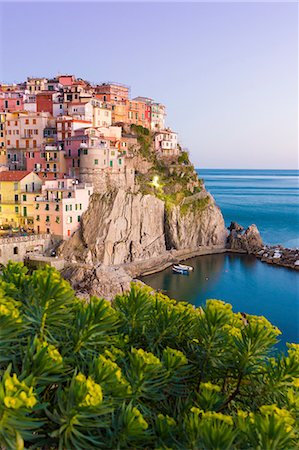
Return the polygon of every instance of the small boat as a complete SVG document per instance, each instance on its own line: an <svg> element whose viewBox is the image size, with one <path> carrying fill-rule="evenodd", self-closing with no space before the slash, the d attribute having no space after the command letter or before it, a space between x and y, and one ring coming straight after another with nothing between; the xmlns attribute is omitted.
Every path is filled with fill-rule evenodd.
<svg viewBox="0 0 299 450"><path fill-rule="evenodd" d="M181 267L181 265L174 265L173 264L172 269L173 272L178 274L189 275L189 270L185 268Z"/></svg>
<svg viewBox="0 0 299 450"><path fill-rule="evenodd" d="M180 264L177 265L177 266L184 270L188 270L189 272L194 270L195 269L191 266Z"/></svg>

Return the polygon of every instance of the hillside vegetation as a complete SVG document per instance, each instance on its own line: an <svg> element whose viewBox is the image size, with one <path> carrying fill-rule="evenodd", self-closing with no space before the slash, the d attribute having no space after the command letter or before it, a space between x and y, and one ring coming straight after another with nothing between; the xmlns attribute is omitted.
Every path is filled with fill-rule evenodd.
<svg viewBox="0 0 299 450"><path fill-rule="evenodd" d="M246 319L233 311L230 305L217 300L208 300L204 308L195 308L187 303L179 303L147 288L134 285L129 293L116 297L112 303L93 297L87 304L75 298L75 293L55 269L47 268L29 274L23 264L11 263L3 269L0 281L0 445L6 449L111 449L298 449L299 379L299 345L291 344L286 355L272 355L279 331L264 318L248 315Z"/></svg>
<svg viewBox="0 0 299 450"><path fill-rule="evenodd" d="M151 164L151 169L144 173L137 173L137 183L142 193L154 195L164 201L167 208L177 205L183 204L183 200L187 197L191 196L202 191L202 181L198 177L186 151L181 151L178 157L174 157L169 159L162 158L158 156L153 147L154 134L146 128L132 124L131 127L131 132L135 134L137 138L139 146L138 154ZM202 206L205 204L195 199L194 203L198 203ZM209 202L206 199L206 204Z"/></svg>

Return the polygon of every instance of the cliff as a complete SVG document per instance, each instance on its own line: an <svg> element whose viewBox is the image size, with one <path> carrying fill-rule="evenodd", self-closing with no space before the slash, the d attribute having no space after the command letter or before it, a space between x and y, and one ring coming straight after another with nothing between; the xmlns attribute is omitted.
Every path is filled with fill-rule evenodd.
<svg viewBox="0 0 299 450"><path fill-rule="evenodd" d="M136 137L138 144L131 149L130 162L136 173L134 189L110 189L105 192L93 195L88 209L82 217L80 230L61 246L60 252L67 261L94 265L101 263L107 266L112 266L159 257L169 250L197 249L201 246L214 246L225 247L228 233L220 210L216 205L212 196L206 191L203 182L199 180L186 152L181 152L168 158L161 158L153 148L154 134L142 127L131 125L131 131Z"/></svg>
<svg viewBox="0 0 299 450"><path fill-rule="evenodd" d="M162 201L150 195L135 194L123 190L111 191L101 195L93 195L88 209L82 218L81 227L69 240L64 243L61 251L65 258L94 264L100 262L106 265L116 265L136 260L140 260L155 256L166 250L164 232L164 205Z"/></svg>
<svg viewBox="0 0 299 450"><path fill-rule="evenodd" d="M82 217L81 228L67 241L63 244L60 250L65 259L74 262L82 262L90 264L102 263L106 265L117 265L134 261L139 261L159 256L169 249L197 248L199 246L207 246L212 245L225 246L227 234L221 212L210 195L204 190L201 196L196 195L188 197L188 202L179 206L170 207L162 200L153 195L140 193L135 194L124 190L120 190L92 196L88 210Z"/></svg>

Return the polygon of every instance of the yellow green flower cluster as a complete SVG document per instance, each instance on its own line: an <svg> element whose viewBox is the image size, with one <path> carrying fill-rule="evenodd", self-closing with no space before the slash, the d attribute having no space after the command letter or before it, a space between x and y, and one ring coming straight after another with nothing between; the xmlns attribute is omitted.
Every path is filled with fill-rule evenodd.
<svg viewBox="0 0 299 450"><path fill-rule="evenodd" d="M48 355L55 363L60 364L62 363L63 359L61 355L54 345L50 344L46 341L39 342L41 341L37 340L36 339L37 350L41 350L43 348L47 348L47 353Z"/></svg>
<svg viewBox="0 0 299 450"><path fill-rule="evenodd" d="M248 315L248 322L252 325L253 325L257 324L262 326L266 329L271 331L277 336L281 334L281 331L275 326L274 326L263 316Z"/></svg>
<svg viewBox="0 0 299 450"><path fill-rule="evenodd" d="M135 407L132 408L132 413L134 417L134 421L135 420L142 430L146 430L148 428L148 424L143 417L140 411Z"/></svg>
<svg viewBox="0 0 299 450"><path fill-rule="evenodd" d="M161 365L161 361L150 352L147 352L142 349L132 349L132 353L139 357L146 365Z"/></svg>
<svg viewBox="0 0 299 450"><path fill-rule="evenodd" d="M266 416L275 415L276 418L281 420L284 423L286 431L289 432L291 431L295 422L295 420L292 416L290 412L283 408L278 408L276 404L273 404L269 405L264 405L260 407L260 410L262 414Z"/></svg>
<svg viewBox="0 0 299 450"><path fill-rule="evenodd" d="M288 350L288 352L290 356L294 356L299 363L299 344L291 343L293 344L287 344Z"/></svg>
<svg viewBox="0 0 299 450"><path fill-rule="evenodd" d="M209 391L211 391L220 392L221 388L217 385L213 384L210 382L204 382L200 383L200 389L205 389Z"/></svg>
<svg viewBox="0 0 299 450"><path fill-rule="evenodd" d="M81 402L80 401L80 406L97 406L102 403L103 398L102 389L100 385L94 382L91 377L85 377L83 373L79 373L75 378L75 382L79 384L80 392L83 392L83 398Z"/></svg>
<svg viewBox="0 0 299 450"><path fill-rule="evenodd" d="M21 321L19 310L20 303L16 301L9 297L5 296L5 295L2 289L0 291L0 316L4 316L9 317L15 320L17 324L18 323L21 323L22 319Z"/></svg>
<svg viewBox="0 0 299 450"><path fill-rule="evenodd" d="M176 365L177 366L182 366L188 364L188 360L187 358L182 351L181 351L167 347L165 350L164 348L163 357L169 357L175 359Z"/></svg>
<svg viewBox="0 0 299 450"><path fill-rule="evenodd" d="M37 402L37 400L33 391L33 387L28 387L26 383L19 381L15 373L11 376L7 373L3 376L4 386L4 403L7 408L17 409L24 408L33 408Z"/></svg>
<svg viewBox="0 0 299 450"><path fill-rule="evenodd" d="M102 355L100 355L98 359L98 369L101 370L101 368L104 372L102 376L103 381L107 379L107 381L112 382L117 382L119 386L126 388L126 394L132 394L132 389L130 385L127 380L123 376L120 368L113 360L109 359ZM108 355L112 352L106 349L105 354ZM113 358L114 355L111 354Z"/></svg>
<svg viewBox="0 0 299 450"><path fill-rule="evenodd" d="M171 427L176 425L176 420L171 417L167 415L159 414L158 415L158 419L162 422L166 423L167 425L167 426Z"/></svg>
<svg viewBox="0 0 299 450"><path fill-rule="evenodd" d="M214 411L206 411L206 412L196 407L192 407L190 411L196 415L200 415L202 419L211 420L215 420L223 422L229 425L233 425L233 421L232 417L221 413L218 413Z"/></svg>

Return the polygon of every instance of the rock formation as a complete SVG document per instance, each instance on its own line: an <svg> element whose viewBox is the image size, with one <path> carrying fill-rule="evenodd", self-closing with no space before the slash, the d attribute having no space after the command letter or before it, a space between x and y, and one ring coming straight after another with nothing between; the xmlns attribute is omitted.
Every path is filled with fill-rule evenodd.
<svg viewBox="0 0 299 450"><path fill-rule="evenodd" d="M186 203L168 208L163 201L152 195L136 194L122 190L102 194L94 195L87 211L82 217L81 228L67 241L63 243L60 252L65 259L74 262L82 262L94 265L100 263L107 265L117 265L134 261L139 261L159 256L168 249L198 248L200 246L209 246L214 245L225 246L227 235L221 211L216 205L212 196L204 190L199 194L188 197Z"/></svg>
<svg viewBox="0 0 299 450"><path fill-rule="evenodd" d="M156 256L166 250L164 231L164 203L156 197L149 195L135 194L122 190L108 192L102 195L94 195L86 212L82 217L81 228L67 241L62 245L61 252L66 259L94 264L101 262L106 265L116 265L137 260L141 260Z"/></svg>
<svg viewBox="0 0 299 450"><path fill-rule="evenodd" d="M231 222L229 229L230 230L230 234L228 238L227 247L232 250L238 250L245 251L250 254L252 253L254 254L260 250L263 246L263 242L259 232L255 224L251 224L244 232L244 228L235 222Z"/></svg>
<svg viewBox="0 0 299 450"><path fill-rule="evenodd" d="M204 189L202 192L186 198L181 205L175 206L168 210L166 216L166 238L168 248L180 249L187 248L196 248L200 246L222 245L224 247L226 243L228 233L225 226L222 214L219 208L216 204L212 196Z"/></svg>
<svg viewBox="0 0 299 450"><path fill-rule="evenodd" d="M94 267L87 267L79 264L77 265L68 265L62 272L64 278L68 279L75 290L78 297L89 299L90 296L95 295L99 297L102 297L108 300L112 300L117 295L129 290L132 279L122 268L110 267L104 266L100 264Z"/></svg>

